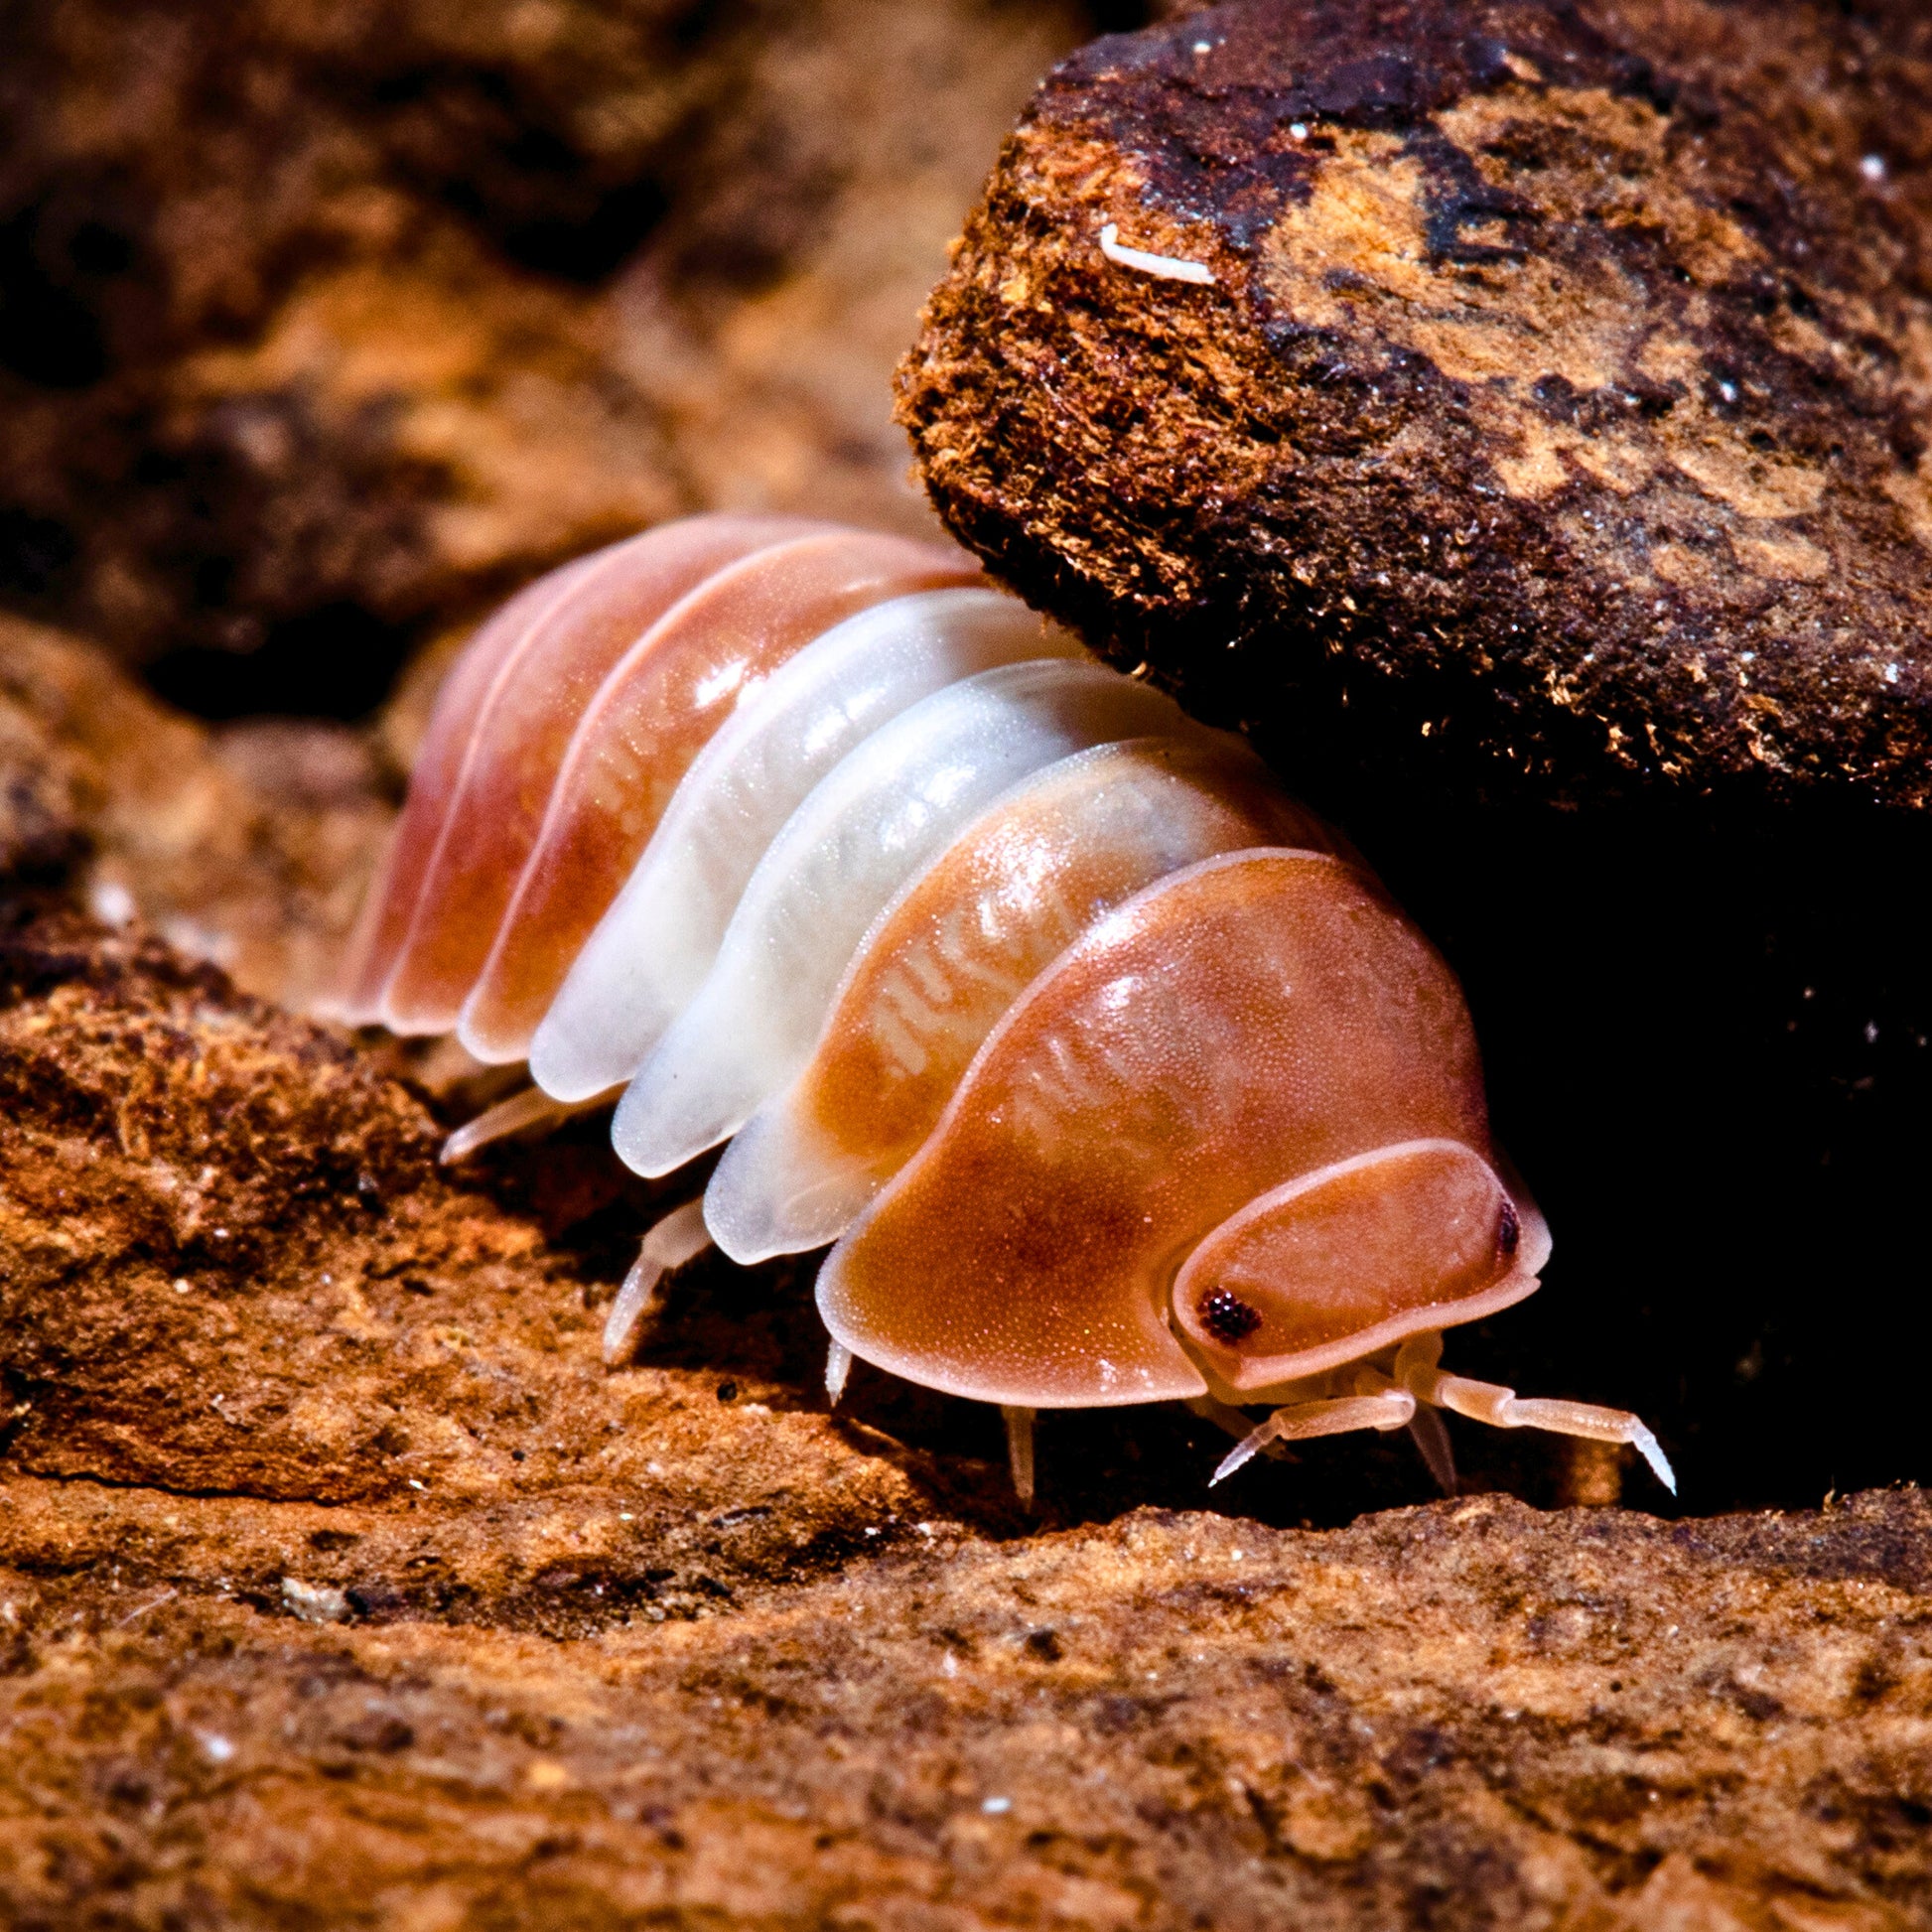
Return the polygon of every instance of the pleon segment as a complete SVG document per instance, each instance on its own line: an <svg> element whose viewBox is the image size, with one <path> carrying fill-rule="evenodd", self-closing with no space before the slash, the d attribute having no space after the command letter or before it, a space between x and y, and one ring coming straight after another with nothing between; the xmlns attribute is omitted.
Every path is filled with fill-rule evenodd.
<svg viewBox="0 0 1932 1932"><path fill-rule="evenodd" d="M739 558L815 526L788 519L718 516L666 524L589 558L559 597L533 613L520 639L506 651L469 730L456 785L445 801L409 927L383 991L379 1017L399 1034L449 1031L489 950L578 720L614 663L672 606L708 577Z"/></svg>
<svg viewBox="0 0 1932 1932"><path fill-rule="evenodd" d="M1076 639L1050 628L1013 597L984 588L954 588L889 599L834 626L778 669L709 741L679 785L637 865L578 957L530 1043L531 1077L559 1099L585 1098L627 1078L702 982L761 853L815 784L871 732L937 689L995 665L1049 654L1083 655Z"/></svg>
<svg viewBox="0 0 1932 1932"><path fill-rule="evenodd" d="M766 1098L791 1080L808 1057L841 977L874 919L899 889L1004 790L1046 765L1093 744L1189 728L1172 699L1092 663L1055 659L1004 666L961 681L913 706L864 741L813 790L766 851L747 888L705 984L638 1069L614 1119L613 1142L623 1161L648 1175L667 1172L734 1133Z"/></svg>
<svg viewBox="0 0 1932 1932"><path fill-rule="evenodd" d="M818 1303L834 1338L862 1357L929 1386L1012 1406L1104 1406L1199 1394L1206 1384L1169 1327L1168 1297L1178 1268L1204 1236L1258 1195L1333 1163L1406 1141L1445 1140L1490 1153L1476 1044L1458 987L1442 959L1375 887L1344 862L1302 853L1251 852L1207 860L1150 888L1087 932L1015 1003L974 1061L932 1137L832 1252L819 1276Z"/></svg>
<svg viewBox="0 0 1932 1932"><path fill-rule="evenodd" d="M823 526L806 535L760 549L711 577L663 616L610 670L593 697L579 701L579 721L526 843L527 865L499 883L498 917L478 949L459 1031L465 1045L484 1060L520 1059L582 946L621 891L691 763L744 698L814 638L864 607L920 590L979 583L978 565L951 547Z"/></svg>
<svg viewBox="0 0 1932 1932"><path fill-rule="evenodd" d="M707 1221L724 1251L744 1263L830 1243L924 1142L981 1042L1018 995L1086 928L1152 882L1211 855L1261 845L1330 850L1331 836L1311 813L1288 799L1239 740L1149 739L1100 747L1063 759L1001 797L900 894L873 925L846 974L808 1064L794 1083L749 1122L721 1161L707 1193Z"/></svg>
<svg viewBox="0 0 1932 1932"><path fill-rule="evenodd" d="M352 1025L370 1025L380 1017L383 991L406 939L443 825L473 747L477 725L500 685L507 666L548 613L587 575L604 565L609 553L602 550L568 564L525 586L477 630L442 683L412 771L408 793L388 843L382 865L365 897L345 953L334 1015Z"/></svg>

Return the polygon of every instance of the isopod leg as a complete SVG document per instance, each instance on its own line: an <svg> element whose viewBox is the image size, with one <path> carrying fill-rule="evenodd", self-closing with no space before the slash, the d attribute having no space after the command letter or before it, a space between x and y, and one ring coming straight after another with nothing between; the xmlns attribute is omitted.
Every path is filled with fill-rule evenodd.
<svg viewBox="0 0 1932 1932"><path fill-rule="evenodd" d="M1425 1462L1445 1495L1455 1496L1458 1486L1452 1447L1438 1410L1420 1402L1409 1424L1410 1433Z"/></svg>
<svg viewBox="0 0 1932 1932"><path fill-rule="evenodd" d="M1249 1436L1253 1426L1249 1417L1244 1411L1209 1395L1187 1399L1183 1406L1190 1412L1212 1423L1237 1442ZM1258 1451L1274 1459L1283 1459L1288 1453L1281 1443L1271 1440Z"/></svg>
<svg viewBox="0 0 1932 1932"><path fill-rule="evenodd" d="M1028 1407L1005 1406L1002 1411L1006 1429L1011 1473L1016 1494L1023 1503L1032 1503L1035 1493L1035 1411Z"/></svg>
<svg viewBox="0 0 1932 1932"><path fill-rule="evenodd" d="M626 1364L635 1350L645 1316L655 1305L658 1289L665 1277L701 1253L711 1242L703 1217L701 1198L686 1203L656 1223L646 1234L637 1259L629 1271L611 1310L603 1338L603 1357L607 1367L616 1368Z"/></svg>
<svg viewBox="0 0 1932 1932"><path fill-rule="evenodd" d="M1660 1482L1675 1495L1676 1483L1673 1470L1653 1433L1637 1416L1622 1411L1561 1399L1525 1399L1506 1387L1444 1373L1434 1364L1441 1347L1441 1336L1433 1336L1434 1349L1405 1344L1395 1365L1398 1382L1420 1402L1501 1428L1529 1427L1589 1440L1636 1447Z"/></svg>
<svg viewBox="0 0 1932 1932"><path fill-rule="evenodd" d="M825 1385L830 1404L835 1408L841 1399L854 1359L852 1349L835 1339L829 1343L825 1373Z"/></svg>
<svg viewBox="0 0 1932 1932"><path fill-rule="evenodd" d="M1210 1395L1187 1399L1183 1405L1189 1412L1212 1423L1231 1437L1240 1440L1249 1435L1252 1425L1245 1412Z"/></svg>
<svg viewBox="0 0 1932 1932"><path fill-rule="evenodd" d="M574 1115L608 1103L614 1095L610 1091L582 1101L565 1103L557 1100L533 1085L492 1106L449 1135L439 1155L440 1165L455 1165L493 1141L536 1127L551 1128Z"/></svg>
<svg viewBox="0 0 1932 1932"><path fill-rule="evenodd" d="M1210 1487L1232 1474L1272 1443L1307 1439L1364 1429L1387 1431L1407 1426L1416 1414L1416 1398L1406 1389L1396 1387L1367 1369L1358 1376L1358 1385L1368 1392L1297 1404L1277 1410L1244 1438L1216 1468L1208 1483Z"/></svg>

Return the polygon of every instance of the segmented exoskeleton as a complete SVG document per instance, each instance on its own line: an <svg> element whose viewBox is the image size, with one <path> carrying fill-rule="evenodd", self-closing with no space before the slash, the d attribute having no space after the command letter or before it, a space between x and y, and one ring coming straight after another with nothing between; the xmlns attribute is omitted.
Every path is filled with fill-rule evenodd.
<svg viewBox="0 0 1932 1932"><path fill-rule="evenodd" d="M620 1090L613 1142L637 1172L663 1175L729 1140L703 1196L654 1228L612 1313L606 1355L622 1360L660 1276L712 1240L742 1263L834 1244L817 1277L835 1397L852 1357L1007 1410L1021 1486L1031 1487L1031 1417L1036 1409L1189 1400L1243 1436L1216 1477L1276 1440L1410 1425L1446 1479L1449 1451L1436 1409L1636 1446L1669 1484L1663 1452L1636 1417L1570 1402L1535 1401L1440 1371L1441 1333L1533 1293L1551 1246L1544 1219L1491 1144L1474 1034L1454 976L1341 840L1284 793L1241 740L1196 726L1165 695L1101 666L949 548L789 519L722 514L672 523L577 561L523 590L473 640L440 695L390 853L350 951L341 1016L406 1034L454 1031L484 1061L528 1060L536 1088L458 1134L451 1151Z"/></svg>

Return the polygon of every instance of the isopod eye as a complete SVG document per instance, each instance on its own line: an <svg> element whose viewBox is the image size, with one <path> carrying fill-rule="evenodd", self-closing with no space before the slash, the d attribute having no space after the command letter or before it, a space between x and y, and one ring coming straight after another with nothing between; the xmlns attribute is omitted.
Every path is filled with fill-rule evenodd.
<svg viewBox="0 0 1932 1932"><path fill-rule="evenodd" d="M1260 1311L1226 1288L1216 1287L1206 1292L1200 1299L1198 1311L1202 1326L1218 1340L1232 1346L1238 1344L1260 1326L1262 1319Z"/></svg>
<svg viewBox="0 0 1932 1932"><path fill-rule="evenodd" d="M1500 1178L1475 1152L1454 1141L1413 1142L1341 1162L1263 1194L1204 1238L1174 1281L1173 1308L1177 1323L1222 1381L1239 1392L1260 1389L1362 1356L1409 1333L1468 1320L1520 1298L1536 1286L1535 1271L1519 1264L1523 1222Z"/></svg>

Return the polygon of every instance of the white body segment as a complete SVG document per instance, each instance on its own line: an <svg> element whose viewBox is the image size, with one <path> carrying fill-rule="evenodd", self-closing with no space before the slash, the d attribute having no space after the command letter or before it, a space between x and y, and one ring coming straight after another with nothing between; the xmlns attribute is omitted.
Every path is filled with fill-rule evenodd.
<svg viewBox="0 0 1932 1932"><path fill-rule="evenodd" d="M1094 917L1111 899L1078 911L1057 899L1063 869L1054 865L1056 848L1077 849L1091 876L1125 882L1118 897L1226 848L1226 811L1197 787L1121 766L1117 745L1084 750L1039 770L1007 791L960 834L962 842L993 823L1025 824L1035 799L1063 802L1057 822L1038 828L1018 867L1026 877L987 891L960 908L970 943L950 945L942 932L920 947L913 965L919 998L902 1001L892 1017L905 1032L904 1051L923 1058L912 1021L955 1032L971 1010L975 1042L991 1030L1005 1001L1018 996L1038 968L1028 939L1041 930L1073 937L1081 916ZM745 1123L713 1173L704 1200L711 1236L727 1256L744 1266L835 1242L888 1179L831 1143L802 1109L796 1078ZM828 1007L836 1012L897 912L931 874L930 866L909 879L879 915L857 949ZM1230 737L1213 751L1221 765L1261 776L1264 769L1242 742ZM973 998L1003 960L1017 961L1000 1006ZM1095 783L1089 772L1113 774Z"/></svg>
<svg viewBox="0 0 1932 1932"><path fill-rule="evenodd" d="M997 666L1050 655L1084 658L1077 640L1048 626L1012 597L983 588L922 592L874 606L822 634L746 699L686 773L636 869L585 947L532 1042L530 1065L536 1083L559 1100L578 1100L603 1091L629 1077L703 983L751 877L784 822L849 752L906 708L959 680Z"/></svg>
<svg viewBox="0 0 1932 1932"><path fill-rule="evenodd" d="M847 965L874 919L896 893L999 793L1045 765L1089 746L1151 734L1185 735L1191 727L1171 699L1095 664L1049 658L983 672L924 699L873 734L826 777L785 824L753 875L703 986L636 1072L618 1110L612 1136L619 1155L640 1174L664 1174L728 1137L805 1063Z"/></svg>
<svg viewBox="0 0 1932 1932"><path fill-rule="evenodd" d="M845 1164L788 1102L790 1087L748 1119L716 1169L703 1198L706 1223L713 1240L732 1261L747 1267L786 1254L801 1253L836 1240L879 1189L874 1177Z"/></svg>

